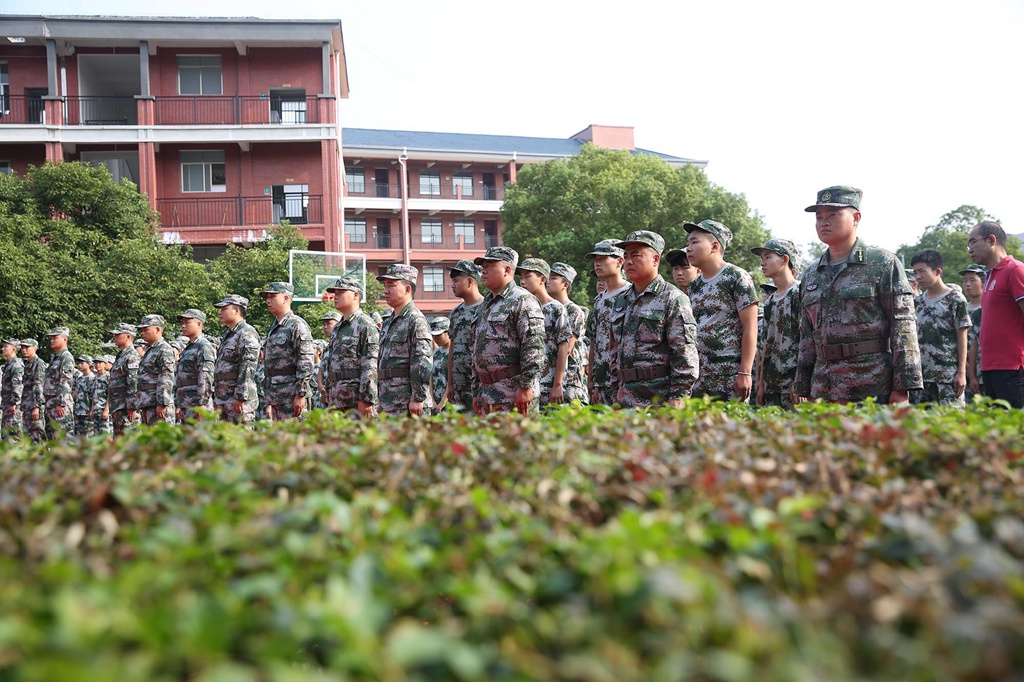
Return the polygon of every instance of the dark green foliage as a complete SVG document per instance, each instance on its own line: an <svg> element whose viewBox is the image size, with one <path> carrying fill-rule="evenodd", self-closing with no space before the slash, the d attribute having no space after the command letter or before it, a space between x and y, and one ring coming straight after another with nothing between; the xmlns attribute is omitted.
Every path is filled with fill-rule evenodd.
<svg viewBox="0 0 1024 682"><path fill-rule="evenodd" d="M796 414L692 401L683 410L648 412L564 408L542 418L441 416L426 420L385 419L366 424L317 411L305 424L281 423L253 433L223 423L146 429L114 445L96 441L44 451L24 445L0 448L0 678L78 680L256 679L261 680L544 680L1009 679L1024 666L1024 432L1021 413L978 405L962 410L806 405Z"/></svg>
<svg viewBox="0 0 1024 682"><path fill-rule="evenodd" d="M686 234L682 227L683 222L713 219L729 226L735 237L726 254L726 259L751 272L758 271L759 260L749 252L749 248L763 244L768 234L756 212L752 214L744 196L731 193L711 183L700 169L690 166L675 170L656 156L604 149L587 144L578 155L567 159L525 166L518 172L516 184L509 186L501 213L505 224L504 242L519 252L521 258L532 255L552 262L565 261L581 272L572 296L580 304L588 304L595 288L585 256L597 241L608 238L621 238L633 230L654 230L666 239L666 251L685 247ZM669 277L671 269L663 262L662 273Z"/></svg>

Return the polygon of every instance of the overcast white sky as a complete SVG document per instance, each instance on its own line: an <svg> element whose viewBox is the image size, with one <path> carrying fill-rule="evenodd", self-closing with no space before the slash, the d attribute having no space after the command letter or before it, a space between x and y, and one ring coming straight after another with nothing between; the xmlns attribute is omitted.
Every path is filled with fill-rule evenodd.
<svg viewBox="0 0 1024 682"><path fill-rule="evenodd" d="M774 233L804 243L815 240L812 217L803 211L819 189L832 184L853 184L865 190L861 233L868 241L891 248L916 240L922 229L961 204L976 204L1001 219L1009 233L1024 232L1024 106L1024 3L1020 0L807 2L634 0L627 2L561 0L329 2L250 0L159 0L144 6L134 0L4 0L2 12L24 14L95 14L342 19L352 95L341 106L344 126L559 137L568 137L592 123L633 126L638 147L708 161L707 174L717 184L744 195Z"/></svg>

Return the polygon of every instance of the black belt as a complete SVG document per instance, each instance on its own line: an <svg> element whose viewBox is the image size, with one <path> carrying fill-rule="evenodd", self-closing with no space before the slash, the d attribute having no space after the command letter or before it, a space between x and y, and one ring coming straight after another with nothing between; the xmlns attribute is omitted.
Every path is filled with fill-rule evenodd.
<svg viewBox="0 0 1024 682"><path fill-rule="evenodd" d="M491 385L501 380L518 376L521 372L520 366L512 366L493 372L479 372L479 381L484 385Z"/></svg>
<svg viewBox="0 0 1024 682"><path fill-rule="evenodd" d="M379 375L379 379L406 378L410 377L410 370L408 366L401 366L399 367L394 367L380 370Z"/></svg>
<svg viewBox="0 0 1024 682"><path fill-rule="evenodd" d="M198 383L194 383L196 384L178 385L176 386L176 390L179 390L191 388L196 388L200 386Z"/></svg>
<svg viewBox="0 0 1024 682"><path fill-rule="evenodd" d="M238 378L238 373L236 372L234 373L221 373L219 374L215 373L215 378L218 380L232 380Z"/></svg>
<svg viewBox="0 0 1024 682"><path fill-rule="evenodd" d="M620 378L623 383L629 383L639 381L644 381L667 377L669 373L668 366L659 366L655 367L649 367L630 369L620 369Z"/></svg>
<svg viewBox="0 0 1024 682"><path fill-rule="evenodd" d="M271 378L281 376L295 376L295 367L293 366L286 369L267 371L265 373L268 378Z"/></svg>
<svg viewBox="0 0 1024 682"><path fill-rule="evenodd" d="M140 389L152 389L156 388L160 385L159 382L138 382L137 386Z"/></svg>
<svg viewBox="0 0 1024 682"><path fill-rule="evenodd" d="M876 339L862 342L839 344L826 344L817 348L817 353L826 360L833 361L839 360L871 353L886 352L889 350L889 346L888 339Z"/></svg>
<svg viewBox="0 0 1024 682"><path fill-rule="evenodd" d="M336 372L328 378L341 381L346 380L359 379L361 376L361 370L345 370L347 371Z"/></svg>

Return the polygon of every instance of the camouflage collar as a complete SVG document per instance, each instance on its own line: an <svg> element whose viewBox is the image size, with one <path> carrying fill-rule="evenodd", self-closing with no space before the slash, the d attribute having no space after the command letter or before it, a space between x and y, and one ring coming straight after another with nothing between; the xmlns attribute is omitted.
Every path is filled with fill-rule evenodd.
<svg viewBox="0 0 1024 682"><path fill-rule="evenodd" d="M411 310L415 307L414 302L410 300L401 310L394 313L392 319L409 315Z"/></svg>
<svg viewBox="0 0 1024 682"><path fill-rule="evenodd" d="M514 281L510 281L504 288L495 294L492 292L490 292L493 296L498 297L506 298L517 285L516 285Z"/></svg>
<svg viewBox="0 0 1024 682"><path fill-rule="evenodd" d="M648 293L655 295L659 294L667 284L662 276L659 273L655 278L642 292L637 292L641 295Z"/></svg>
<svg viewBox="0 0 1024 682"><path fill-rule="evenodd" d="M862 238L858 237L849 255L843 262L849 264L862 264L866 262L865 253L867 247ZM826 249L819 259L817 269L819 270L828 266L829 262L829 250Z"/></svg>

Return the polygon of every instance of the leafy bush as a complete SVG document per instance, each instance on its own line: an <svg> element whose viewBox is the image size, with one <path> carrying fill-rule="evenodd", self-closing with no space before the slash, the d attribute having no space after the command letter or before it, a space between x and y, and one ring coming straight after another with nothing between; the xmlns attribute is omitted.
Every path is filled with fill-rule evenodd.
<svg viewBox="0 0 1024 682"><path fill-rule="evenodd" d="M566 407L539 418L442 416L418 421L385 419L366 424L318 411L305 422L264 425L257 433L222 424L149 428L113 444L97 441L42 450L21 444L0 449L0 671L2 679L232 680L459 679L673 680L678 679L1001 679L1024 669L1024 544L1021 413L980 405L961 411L808 405L795 414L694 401L680 411L635 412Z"/></svg>

